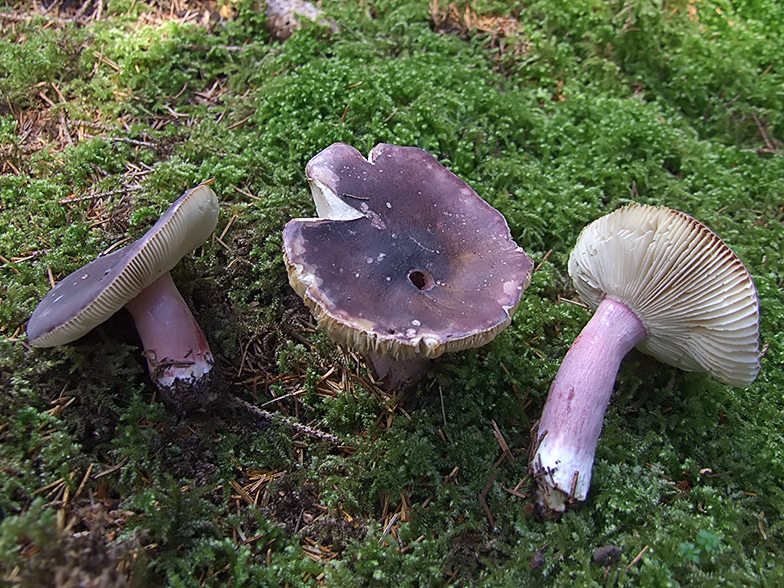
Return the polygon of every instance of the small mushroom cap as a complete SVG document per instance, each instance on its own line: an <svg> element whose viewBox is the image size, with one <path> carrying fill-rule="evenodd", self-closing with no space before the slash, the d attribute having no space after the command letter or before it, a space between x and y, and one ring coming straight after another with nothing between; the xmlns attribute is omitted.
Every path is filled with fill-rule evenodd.
<svg viewBox="0 0 784 588"><path fill-rule="evenodd" d="M484 345L508 325L532 274L532 260L514 243L504 217L431 155L417 148L378 144L366 159L349 145L338 143L329 147L311 159L306 169L319 213L332 218L291 220L284 229L284 255L292 287L305 301L322 327L332 338L366 353L374 353L400 359L418 356L434 358L444 353Z"/></svg>
<svg viewBox="0 0 784 588"><path fill-rule="evenodd" d="M582 300L595 309L605 296L623 303L635 313L646 329L647 339L636 347L664 362L688 371L707 371L722 382L735 386L746 386L754 380L759 370L759 303L754 283L742 262L716 234L687 214L664 207L632 204L596 220L582 231L569 259L569 273Z"/></svg>
<svg viewBox="0 0 784 588"><path fill-rule="evenodd" d="M28 342L35 347L50 347L65 344L75 340L106 320L153 282L176 265L181 258L205 242L216 226L219 210L217 197L209 186L201 184L180 197L142 237L134 243L109 254L101 256L64 278L47 294L34 311L27 328Z"/></svg>

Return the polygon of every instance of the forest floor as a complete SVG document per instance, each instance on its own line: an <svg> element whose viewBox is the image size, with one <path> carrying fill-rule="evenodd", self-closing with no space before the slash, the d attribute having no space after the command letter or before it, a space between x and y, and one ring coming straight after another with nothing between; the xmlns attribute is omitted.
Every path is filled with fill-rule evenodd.
<svg viewBox="0 0 784 588"><path fill-rule="evenodd" d="M784 188L784 6L775 0L455 0L323 0L319 23L304 21L289 37L270 26L263 2L248 0L59 0L53 3L4 2L0 10L0 584L28 586L685 586L775 586L784 584ZM280 232L291 218L316 216L304 165L333 142L346 142L366 155L379 142L424 148L505 216L514 240L533 258L535 271L510 326L484 347L437 358L421 383L402 391L386 390L374 380L359 352L330 341L288 283ZM689 213L713 230L744 260L760 298L760 375L748 388L731 388L705 374L683 372L634 350L623 362L600 438L589 497L555 522L537 514L528 471L530 436L563 356L591 315L569 282L568 255L583 226L631 201L666 206ZM33 350L24 334L28 318L53 284L117 243L142 235L180 193L211 178L221 205L215 234L171 272L211 345L228 390L214 405L184 415L159 401L130 315L123 311L72 345Z"/></svg>

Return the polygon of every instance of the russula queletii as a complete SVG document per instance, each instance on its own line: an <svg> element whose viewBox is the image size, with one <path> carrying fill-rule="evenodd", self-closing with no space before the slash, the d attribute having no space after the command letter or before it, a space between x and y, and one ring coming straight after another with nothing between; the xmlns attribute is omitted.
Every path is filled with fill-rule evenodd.
<svg viewBox="0 0 784 588"><path fill-rule="evenodd" d="M358 350L370 360L377 376L388 387L394 387L421 371L429 358L486 344L508 325L530 279L533 263L512 238L505 218L431 155L419 148L380 144L372 149L367 160L352 146L336 143L314 156L305 167L319 218L291 220L283 230L284 256L292 288L302 297L321 327L332 339Z"/></svg>
<svg viewBox="0 0 784 588"><path fill-rule="evenodd" d="M633 347L671 365L689 371L707 372L725 384L738 387L749 385L759 372L759 303L755 286L743 263L717 235L689 215L668 208L633 204L600 218L583 229L570 256L568 270L581 299L596 311L570 348L552 384L538 427L538 447L531 463L537 487L537 500L546 512L561 512L576 501L585 500L590 484L593 460L605 413L621 361Z"/></svg>
<svg viewBox="0 0 784 588"><path fill-rule="evenodd" d="M41 301L28 322L27 331L28 342L34 347L52 347L72 342L106 320L124 306L131 312L143 344L152 378L164 392L180 393L195 387L213 367L213 357L203 333L172 280L170 271L182 258L205 242L216 227L219 209L217 196L207 184L201 184L182 195L141 238L134 243L99 257L61 280Z"/></svg>

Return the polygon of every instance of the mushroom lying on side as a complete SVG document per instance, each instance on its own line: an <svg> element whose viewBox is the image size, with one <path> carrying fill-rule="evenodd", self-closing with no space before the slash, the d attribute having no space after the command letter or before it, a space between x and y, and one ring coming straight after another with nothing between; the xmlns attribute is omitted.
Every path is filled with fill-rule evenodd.
<svg viewBox="0 0 784 588"><path fill-rule="evenodd" d="M504 217L428 153L417 148L378 144L365 159L355 148L337 142L310 160L306 170L320 219L293 219L283 229L284 255L292 287L300 295L329 336L362 352L372 361L376 374L390 388L413 376L427 358L486 344L509 324L523 292L530 282L532 262L513 240Z"/></svg>
<svg viewBox="0 0 784 588"><path fill-rule="evenodd" d="M755 379L759 369L759 305L755 286L743 263L712 231L688 215L668 208L633 204L594 221L582 231L569 259L569 272L582 299L596 311L567 354L553 382L538 427L539 444L532 462L540 505L547 511L562 512L575 500L584 501L589 488L594 455L605 412L622 358L634 347L669 364L688 371L706 371L726 384L745 387Z"/></svg>
<svg viewBox="0 0 784 588"><path fill-rule="evenodd" d="M218 199L209 185L201 184L180 197L138 241L106 255L101 256L61 280L38 305L28 323L27 334L29 343L34 347L52 347L72 342L106 320L124 306L131 312L144 346L152 378L162 391L162 396L182 408L209 401L214 394L205 377L213 367L213 358L203 333L173 282L169 272L181 258L201 245L215 229L218 216Z"/></svg>

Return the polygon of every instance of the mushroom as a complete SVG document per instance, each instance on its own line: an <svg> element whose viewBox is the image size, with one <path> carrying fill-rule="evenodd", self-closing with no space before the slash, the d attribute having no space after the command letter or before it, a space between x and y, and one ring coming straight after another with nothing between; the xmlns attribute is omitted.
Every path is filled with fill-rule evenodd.
<svg viewBox="0 0 784 588"><path fill-rule="evenodd" d="M72 273L58 283L37 306L27 325L28 342L34 347L43 348L71 343L106 320L124 306L131 312L143 344L152 378L169 400L197 386L209 397L212 393L202 378L209 373L213 365L213 357L203 333L173 282L169 272L181 258L201 245L215 229L219 212L217 196L207 184L201 184L180 197L146 233L136 242L98 258Z"/></svg>
<svg viewBox="0 0 784 588"><path fill-rule="evenodd" d="M422 371L430 358L486 344L510 323L512 315L530 281L532 262L512 238L504 217L432 156L419 148L380 144L372 149L367 160L351 146L337 142L314 156L305 169L320 219L292 219L283 230L284 256L291 285L313 313L320 327L334 340L352 347L369 357L378 378L391 389Z"/></svg>
<svg viewBox="0 0 784 588"><path fill-rule="evenodd" d="M566 355L552 384L538 428L538 445L532 463L539 502L547 513L558 515L576 500L585 500L590 485L592 465L604 415L622 358L634 347L668 364L690 371L705 371L732 387L749 385L759 372L759 305L755 286L743 263L716 234L687 214L663 207L632 204L594 221L582 231L569 259L569 273L580 296L595 312Z"/></svg>

